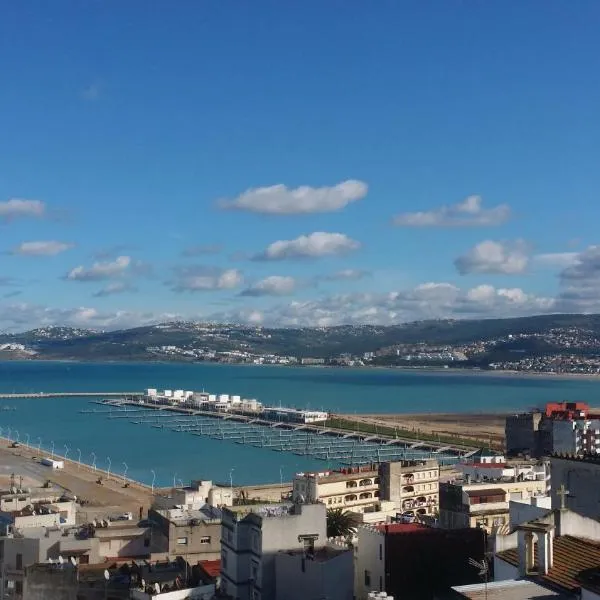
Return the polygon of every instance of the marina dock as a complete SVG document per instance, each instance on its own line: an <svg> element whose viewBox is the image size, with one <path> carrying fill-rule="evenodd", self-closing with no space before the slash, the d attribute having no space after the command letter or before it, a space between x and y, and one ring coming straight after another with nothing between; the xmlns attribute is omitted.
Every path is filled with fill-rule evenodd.
<svg viewBox="0 0 600 600"><path fill-rule="evenodd" d="M181 406L159 405L145 402L140 399L129 398L112 400L92 401L107 408L94 410L101 411L107 419L128 418L132 424L149 426L158 429L166 429L174 432L200 436L305 456L349 466L397 460L415 460L434 457L443 465L455 464L462 457L470 452L473 448L449 446L439 443L370 434L333 428L318 424L303 424L281 421L274 421L254 416L232 413L202 410Z"/></svg>

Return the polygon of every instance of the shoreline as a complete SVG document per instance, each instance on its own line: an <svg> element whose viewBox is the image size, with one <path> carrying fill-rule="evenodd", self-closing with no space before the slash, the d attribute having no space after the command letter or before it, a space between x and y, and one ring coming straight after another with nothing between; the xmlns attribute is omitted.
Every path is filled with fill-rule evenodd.
<svg viewBox="0 0 600 600"><path fill-rule="evenodd" d="M474 377L490 377L524 379L573 380L600 382L600 374L582 373L562 373L527 371L482 369L475 367L469 368L433 366L379 365L349 366L337 365L265 364L243 363L230 363L218 361L170 360L143 359L135 360L99 360L44 358L16 358L12 359L1 357L0 364L23 363L53 363L66 365L73 364L98 365L144 365L148 364L165 365L180 365L232 367L267 368L311 369L322 370L342 370L358 372L363 371L399 371L405 373Z"/></svg>

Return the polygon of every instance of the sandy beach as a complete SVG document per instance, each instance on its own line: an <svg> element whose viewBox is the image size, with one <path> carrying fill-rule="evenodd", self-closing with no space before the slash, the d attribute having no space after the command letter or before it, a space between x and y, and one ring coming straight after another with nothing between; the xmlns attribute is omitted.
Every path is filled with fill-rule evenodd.
<svg viewBox="0 0 600 600"><path fill-rule="evenodd" d="M481 414L438 413L434 414L399 414L343 415L348 419L365 423L391 427L395 427L409 429L435 435L448 435L469 438L479 438L490 440L496 445L504 443L504 434L506 414Z"/></svg>

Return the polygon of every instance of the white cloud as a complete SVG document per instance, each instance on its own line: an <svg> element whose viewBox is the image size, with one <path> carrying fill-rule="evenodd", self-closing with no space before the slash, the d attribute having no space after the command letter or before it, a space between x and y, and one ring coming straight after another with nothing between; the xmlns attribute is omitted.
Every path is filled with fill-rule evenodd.
<svg viewBox="0 0 600 600"><path fill-rule="evenodd" d="M122 281L115 281L109 283L104 287L93 294L94 297L105 297L109 296L129 292L133 292L137 290L130 283Z"/></svg>
<svg viewBox="0 0 600 600"><path fill-rule="evenodd" d="M106 280L122 276L127 272L131 264L131 257L127 256L119 256L114 261L104 262L95 262L89 269L82 266L75 267L66 275L66 279L76 281L97 281Z"/></svg>
<svg viewBox="0 0 600 600"><path fill-rule="evenodd" d="M365 270L353 269L343 269L336 272L316 278L320 281L356 281L370 276L370 272Z"/></svg>
<svg viewBox="0 0 600 600"><path fill-rule="evenodd" d="M529 294L518 288L496 288L487 284L464 290L448 283L428 282L411 289L385 293L375 293L341 294L319 299L304 301L293 301L272 306L262 312L262 322L267 326L329 326L343 324L367 324L385 325L425 319L452 318L480 318L521 316L559 311L556 299ZM215 320L238 322L248 322L247 317L254 309L247 307L239 311L222 312L211 316Z"/></svg>
<svg viewBox="0 0 600 600"><path fill-rule="evenodd" d="M282 184L265 187L253 188L247 190L233 200L221 200L219 204L222 208L266 214L277 215L303 214L333 212L342 209L349 204L365 197L368 190L367 184L357 180L347 180L334 186L315 188L308 186L302 186L291 189Z"/></svg>
<svg viewBox="0 0 600 600"><path fill-rule="evenodd" d="M0 203L0 218L8 221L20 218L30 217L39 218L44 216L46 208L44 203L38 200L32 200L13 198Z"/></svg>
<svg viewBox="0 0 600 600"><path fill-rule="evenodd" d="M12 254L15 254L29 256L54 256L68 250L73 247L73 244L52 240L50 241L36 241L24 242L11 250Z"/></svg>
<svg viewBox="0 0 600 600"><path fill-rule="evenodd" d="M498 242L490 240L486 240L473 247L464 255L459 257L454 261L458 272L462 275L473 273L498 274L517 274L522 273L527 269L529 262L529 251L527 245L521 239L514 242Z"/></svg>
<svg viewBox="0 0 600 600"><path fill-rule="evenodd" d="M209 267L196 265L187 267L180 267L175 270L176 276L174 280L168 283L174 291L181 292L187 291L192 292L201 291L230 290L239 287L243 281L243 275L238 269L221 269L214 267Z"/></svg>
<svg viewBox="0 0 600 600"><path fill-rule="evenodd" d="M182 314L141 312L121 310L115 311L101 311L92 307L57 308L23 303L14 303L12 304L0 304L0 329L7 329L17 331L39 327L57 325L96 329L106 329L113 330L152 324L166 321L183 319Z"/></svg>
<svg viewBox="0 0 600 600"><path fill-rule="evenodd" d="M316 258L325 256L340 255L350 252L359 248L361 244L342 233L314 232L308 235L302 235L295 239L291 240L281 240L274 242L268 246L264 252L254 257L255 260L279 260L305 258Z"/></svg>
<svg viewBox="0 0 600 600"><path fill-rule="evenodd" d="M579 253L575 252L562 252L560 253L544 253L535 255L532 260L537 265L542 267L559 268L565 268L576 264Z"/></svg>
<svg viewBox="0 0 600 600"><path fill-rule="evenodd" d="M283 296L292 294L295 291L297 282L292 276L270 276L257 282L240 293L243 296Z"/></svg>
<svg viewBox="0 0 600 600"><path fill-rule="evenodd" d="M511 217L511 208L506 204L501 204L488 209L483 206L482 197L475 195L471 195L461 202L453 205L446 205L427 211L412 212L396 215L393 219L393 224L397 226L410 227L459 227L482 226L496 226L504 223Z"/></svg>

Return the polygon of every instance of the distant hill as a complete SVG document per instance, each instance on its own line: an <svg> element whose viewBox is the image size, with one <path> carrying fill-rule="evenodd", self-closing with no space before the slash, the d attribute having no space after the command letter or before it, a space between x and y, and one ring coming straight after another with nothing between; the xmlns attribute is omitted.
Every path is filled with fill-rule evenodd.
<svg viewBox="0 0 600 600"><path fill-rule="evenodd" d="M565 314L503 319L421 321L391 326L343 326L324 328L270 328L185 322L173 322L116 331L97 331L65 327L46 327L20 333L0 335L0 344L20 344L36 352L34 359L117 360L145 360L158 358L154 349L166 346L182 348L201 348L207 351L225 352L239 350L259 354L291 355L301 357L328 357L345 353L360 354L399 344L425 343L430 344L460 345L521 334L542 334L554 329L575 329L585 331L591 336L600 338L600 315L571 315ZM540 351L545 346L539 343Z"/></svg>

